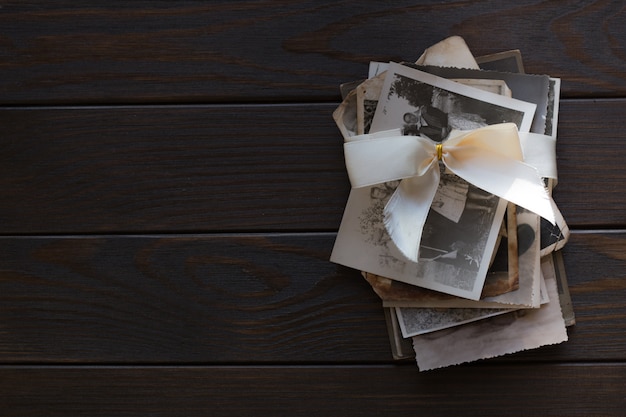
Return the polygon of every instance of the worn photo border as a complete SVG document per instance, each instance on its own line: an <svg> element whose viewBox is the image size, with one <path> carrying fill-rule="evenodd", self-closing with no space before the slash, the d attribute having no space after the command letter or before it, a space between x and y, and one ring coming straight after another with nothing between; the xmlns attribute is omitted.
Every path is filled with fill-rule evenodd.
<svg viewBox="0 0 626 417"><path fill-rule="evenodd" d="M522 115L522 119L518 126L518 130L526 132L530 131L537 106L536 104L506 97L461 84L451 80L400 64L391 62L389 65L370 132L373 133L398 128L402 123L402 117L408 105L398 101L393 101L393 97L390 97L391 86L399 76L405 77L418 83L422 83L436 88L463 99L474 100L478 103L484 103L501 108L518 112Z"/></svg>

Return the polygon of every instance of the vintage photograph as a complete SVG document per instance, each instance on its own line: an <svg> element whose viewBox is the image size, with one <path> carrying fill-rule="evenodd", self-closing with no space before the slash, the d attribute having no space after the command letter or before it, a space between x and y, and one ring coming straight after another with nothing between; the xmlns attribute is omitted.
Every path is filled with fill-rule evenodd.
<svg viewBox="0 0 626 417"><path fill-rule="evenodd" d="M404 337L411 337L449 328L510 312L512 309L482 308L449 308L445 309L437 308L395 308L401 330Z"/></svg>
<svg viewBox="0 0 626 417"><path fill-rule="evenodd" d="M383 308L384 313L387 326L388 334L393 360L400 360L414 358L415 354L413 348L412 339L403 337L398 320L397 315L394 308Z"/></svg>
<svg viewBox="0 0 626 417"><path fill-rule="evenodd" d="M478 57L474 58L482 70L487 70L503 72L518 73L525 73L521 54L521 50L508 50L510 51L505 51Z"/></svg>
<svg viewBox="0 0 626 417"><path fill-rule="evenodd" d="M465 290L473 289L477 281L484 282L478 275L487 270L492 255L506 205L505 201L474 186L452 174L442 173L439 188L423 230L417 269L418 277L433 277L440 284Z"/></svg>
<svg viewBox="0 0 626 417"><path fill-rule="evenodd" d="M533 103L509 98L468 86L419 70L395 63L390 63L371 127L371 133L402 127L409 134L417 132L436 141L441 141L451 129L468 130L499 123L508 122L515 123L520 131L530 131L537 106ZM452 78L470 78L470 69Z"/></svg>
<svg viewBox="0 0 626 417"><path fill-rule="evenodd" d="M548 105L548 97L550 85L550 80L548 76L542 75L519 74L504 72L443 67L408 65L411 67L430 74L448 79L470 78L475 79L504 80L512 92L512 97L523 102L536 104L536 108L532 122L528 129L520 128L520 131L527 131L544 135L546 123L546 117Z"/></svg>
<svg viewBox="0 0 626 417"><path fill-rule="evenodd" d="M345 141L357 134L357 119L356 108L357 110L356 101L356 90L352 90L347 92L346 96L338 108L333 113L333 118L341 133Z"/></svg>
<svg viewBox="0 0 626 417"><path fill-rule="evenodd" d="M473 300L479 300L492 255L494 251L507 202L472 185L441 168L441 182L423 231L418 263L410 262L395 248L383 224L383 208L398 185L397 181L351 191L331 259L334 262L414 285ZM393 63L387 72L371 127L372 132L401 128L406 135L422 135L441 142L452 129L471 129L501 122L514 122L521 129L529 129L536 105L486 92Z"/></svg>
<svg viewBox="0 0 626 417"><path fill-rule="evenodd" d="M547 278L553 275L556 280L559 298L559 302L561 306L563 316L566 326L570 326L574 325L576 321L571 298L567 281L563 259L563 255L561 251L556 251L540 259L543 276Z"/></svg>
<svg viewBox="0 0 626 417"><path fill-rule="evenodd" d="M521 207L517 207L517 229L519 284L518 290L509 292L493 297L486 297L484 301L527 307L538 307L543 300L541 298L541 287L542 283L540 265L540 247L539 216Z"/></svg>
<svg viewBox="0 0 626 417"><path fill-rule="evenodd" d="M545 127L544 134L556 138L557 136L557 130L560 99L560 94L561 80L558 78L549 78L548 97Z"/></svg>
<svg viewBox="0 0 626 417"><path fill-rule="evenodd" d="M480 300L475 301L448 295L407 284L399 281L368 273L362 273L365 279L383 301L383 305L387 307L426 307L449 308L532 308L548 301L545 296L544 284L541 278L539 248L539 221L537 215L521 208L517 207L518 224L515 228L515 248L517 252L517 276L515 281L516 287L509 290L502 291L502 283L497 274L487 273ZM498 256L488 271L497 269ZM513 234L510 229L509 236Z"/></svg>
<svg viewBox="0 0 626 417"><path fill-rule="evenodd" d="M365 134L369 133L372 121L377 105L384 80L384 74L368 79L355 88L357 96L356 100L357 110L357 132L360 134Z"/></svg>
<svg viewBox="0 0 626 417"><path fill-rule="evenodd" d="M567 333L559 302L549 302L538 308L517 310L512 312L439 331L412 337L418 365L421 371L488 358L562 342L567 340ZM549 299L558 300L557 285L554 277L546 278L546 286Z"/></svg>

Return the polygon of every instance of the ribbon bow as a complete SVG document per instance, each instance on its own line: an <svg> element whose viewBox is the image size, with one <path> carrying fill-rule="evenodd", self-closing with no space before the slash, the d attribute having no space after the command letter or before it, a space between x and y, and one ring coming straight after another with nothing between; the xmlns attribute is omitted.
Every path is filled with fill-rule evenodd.
<svg viewBox="0 0 626 417"><path fill-rule="evenodd" d="M524 162L517 126L512 123L503 123L463 132L453 132L450 138L439 144L427 138L418 136L403 136L396 130L352 137L344 146L346 165L351 184L355 188L365 187L389 181L402 180L384 208L384 223L388 233L399 250L411 261L417 262L423 226L440 181L439 160L443 163L450 171L477 187L538 214L554 224L555 218L550 197L536 168Z"/></svg>

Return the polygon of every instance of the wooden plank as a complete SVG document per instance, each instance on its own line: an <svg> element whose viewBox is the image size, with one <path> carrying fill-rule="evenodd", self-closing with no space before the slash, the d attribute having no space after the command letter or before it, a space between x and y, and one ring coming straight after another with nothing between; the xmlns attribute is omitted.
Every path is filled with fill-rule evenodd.
<svg viewBox="0 0 626 417"><path fill-rule="evenodd" d="M123 232L246 230L262 229L295 230L312 230L338 227L349 189L343 158L340 135L331 118L332 106L326 105L304 106L198 106L13 109L0 109L0 124L7 128L0 142L2 146L0 169L0 227L4 233Z"/></svg>
<svg viewBox="0 0 626 417"><path fill-rule="evenodd" d="M572 103L563 103L566 110L560 114L557 145L557 164L559 172L559 183L554 192L554 197L568 222L575 227L611 227L615 225L626 226L626 202L621 199L625 197L626 171L623 164L626 159L626 135L621 131L619 119L626 115L626 101L583 100ZM602 109L598 112L589 108Z"/></svg>
<svg viewBox="0 0 626 417"><path fill-rule="evenodd" d="M568 416L622 416L625 405L626 365L610 364L528 364L521 366L464 366L420 374L414 366L216 367L41 367L0 367L0 402L6 415L17 416L41 415L43 409L46 416L133 416L137 415L234 416L250 415L275 416L341 415L346 416L412 416L426 414L431 416L470 415L490 416L515 415Z"/></svg>
<svg viewBox="0 0 626 417"><path fill-rule="evenodd" d="M0 361L109 362L229 362L316 361L330 357L335 361L391 359L382 309L378 300L358 274L328 262L332 235L257 236L256 235L204 237L147 237L1 238L1 317ZM349 340L345 334L355 330L359 334L378 341L378 347L366 346L359 339Z"/></svg>
<svg viewBox="0 0 626 417"><path fill-rule="evenodd" d="M60 108L0 108L0 123L4 128L0 144L0 233L11 234L244 231L330 231L338 228L349 190L340 137L330 115L337 104L245 106L163 106ZM562 104L557 151L560 181L554 195L571 227L626 227L626 194L621 191L626 180L626 138L620 129L626 114L626 100L566 100Z"/></svg>
<svg viewBox="0 0 626 417"><path fill-rule="evenodd" d="M112 1L53 2L39 1L5 1L0 12L0 57L0 104L192 102L246 102L298 100L335 100L338 96L337 84L364 77L369 60L414 60L429 46L451 35L463 35L476 56L516 48L522 50L527 71L564 78L563 91L566 96L624 96L626 89L622 45L626 44L626 34L622 29L624 10L618 2L538 2L530 0L421 2L320 2L246 1L210 2Z"/></svg>
<svg viewBox="0 0 626 417"><path fill-rule="evenodd" d="M390 362L391 356L381 303L356 271L330 263L328 259L334 240L334 234L309 234L182 236L0 237L0 363L319 363ZM577 321L567 343L540 349L524 355L512 355L510 360L545 361L624 360L626 341L626 257L626 232L574 233L564 253Z"/></svg>

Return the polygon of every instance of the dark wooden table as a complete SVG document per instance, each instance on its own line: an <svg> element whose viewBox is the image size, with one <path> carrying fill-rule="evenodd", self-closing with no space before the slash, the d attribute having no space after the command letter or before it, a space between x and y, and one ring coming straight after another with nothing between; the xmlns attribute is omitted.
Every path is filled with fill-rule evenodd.
<svg viewBox="0 0 626 417"><path fill-rule="evenodd" d="M512 415L615 416L626 413L626 133L626 12L621 1L489 1L396 2L168 1L0 1L0 415L5 416L133 416L310 415L375 416ZM573 233L564 253L577 320L567 343L482 362L421 374L412 362L393 363L381 304L358 272L328 262L349 189L339 133L330 115L340 100L338 84L364 77L369 60L415 60L425 48L450 35L462 35L476 56L519 47L528 73L546 73L563 79L558 146L559 183L554 195Z"/></svg>

